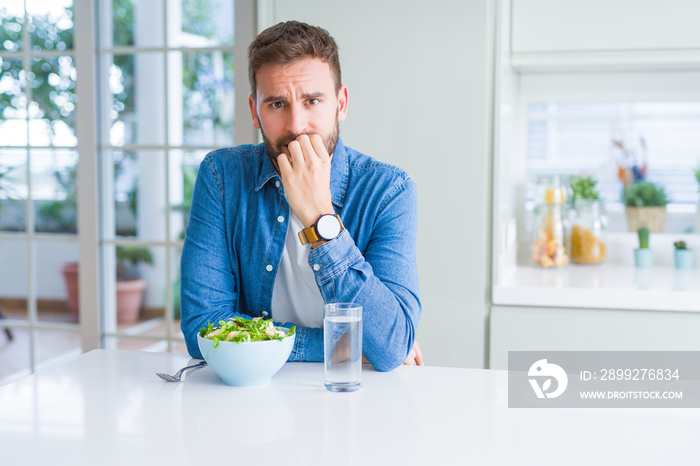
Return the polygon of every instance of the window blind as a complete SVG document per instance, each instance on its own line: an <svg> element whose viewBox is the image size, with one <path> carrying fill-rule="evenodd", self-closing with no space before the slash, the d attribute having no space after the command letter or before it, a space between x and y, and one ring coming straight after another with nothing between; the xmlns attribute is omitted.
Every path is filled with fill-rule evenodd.
<svg viewBox="0 0 700 466"><path fill-rule="evenodd" d="M531 178L546 175L591 175L597 178L600 195L608 204L621 204L622 183L618 178L619 166L627 167L633 164L646 167L646 179L664 186L671 203L675 205L694 205L698 203L698 182L695 177L695 171L700 165L700 102L620 102L550 103L530 103L527 108L527 158L528 174ZM614 141L618 141L624 149L620 148Z"/></svg>

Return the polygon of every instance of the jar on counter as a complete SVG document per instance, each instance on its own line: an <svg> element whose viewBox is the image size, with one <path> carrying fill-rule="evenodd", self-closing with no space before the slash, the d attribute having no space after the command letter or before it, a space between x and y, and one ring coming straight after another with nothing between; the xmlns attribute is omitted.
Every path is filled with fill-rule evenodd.
<svg viewBox="0 0 700 466"><path fill-rule="evenodd" d="M576 200L571 218L570 255L572 262L580 264L596 264L602 262L606 257L606 248L604 235L607 227L607 219L605 213L603 201L598 200Z"/></svg>
<svg viewBox="0 0 700 466"><path fill-rule="evenodd" d="M569 259L565 244L566 235L564 191L557 187L551 187L546 190L543 202L535 208L534 231L532 245L532 260L537 264L545 268L559 267L568 263Z"/></svg>

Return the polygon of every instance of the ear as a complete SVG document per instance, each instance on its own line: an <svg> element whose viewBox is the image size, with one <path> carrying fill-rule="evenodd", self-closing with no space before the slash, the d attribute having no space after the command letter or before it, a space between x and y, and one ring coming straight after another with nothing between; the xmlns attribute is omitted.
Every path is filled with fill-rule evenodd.
<svg viewBox="0 0 700 466"><path fill-rule="evenodd" d="M346 85L341 85L338 94L338 115L337 117L338 121L344 121L346 117L347 113L348 103L348 90Z"/></svg>
<svg viewBox="0 0 700 466"><path fill-rule="evenodd" d="M249 106L251 114L252 119L252 123L254 127L254 128L259 129L261 128L260 122L257 115L255 102L253 97L252 94L249 94Z"/></svg>

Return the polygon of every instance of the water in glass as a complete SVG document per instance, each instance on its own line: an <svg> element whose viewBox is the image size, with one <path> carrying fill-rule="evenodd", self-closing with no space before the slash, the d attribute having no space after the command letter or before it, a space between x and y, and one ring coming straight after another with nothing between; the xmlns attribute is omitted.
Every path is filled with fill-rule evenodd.
<svg viewBox="0 0 700 466"><path fill-rule="evenodd" d="M324 345L325 385L328 390L335 391L353 391L359 389L361 385L362 355L362 321L361 314L350 312L350 315L326 315L324 322Z"/></svg>

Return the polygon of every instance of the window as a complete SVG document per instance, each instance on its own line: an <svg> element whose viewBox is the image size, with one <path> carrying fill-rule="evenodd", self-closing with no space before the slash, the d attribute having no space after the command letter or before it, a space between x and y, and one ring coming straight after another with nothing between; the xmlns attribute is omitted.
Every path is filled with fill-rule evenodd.
<svg viewBox="0 0 700 466"><path fill-rule="evenodd" d="M103 257L105 269L104 326L107 347L186 351L179 327L179 258L192 188L198 166L206 153L215 148L233 145L233 119L234 111L233 66L234 10L232 1L189 0L140 2L129 0L113 0L111 9L100 11L101 34L99 38L100 114L100 158L103 187L102 206ZM127 293L141 293L131 288L143 288L143 309L126 310Z"/></svg>
<svg viewBox="0 0 700 466"><path fill-rule="evenodd" d="M32 371L58 357L67 357L95 347L184 352L186 347L179 329L179 258L193 184L200 161L209 150L234 144L234 119L236 104L234 85L234 6L250 16L239 20L239 34L252 35L255 9L250 1L216 0L0 0L0 241L0 382ZM87 283L96 302L84 307L77 291ZM99 258L99 273L91 274L90 257ZM97 179L81 179L81 173L91 174L91 166L98 174ZM136 303L135 312L123 312L129 299ZM238 98L238 104L247 107L247 100ZM82 268L81 281L74 281Z"/></svg>
<svg viewBox="0 0 700 466"><path fill-rule="evenodd" d="M677 234L698 233L698 183L693 174L700 164L700 86L700 73L694 69L676 70L659 68L654 69L597 72L585 70L574 70L570 72L524 72L517 76L517 142L514 147L521 161L511 174L521 183L516 202L525 207L519 233L527 234L529 221L534 203L534 182L537 176L555 173L568 175L589 174L595 177L608 212L609 232L627 232L624 208L621 202L622 184L618 177L619 165L624 167L635 161L641 165L646 159L646 179L664 186L671 201L668 206L664 233ZM619 141L630 155L625 157L622 150L612 142Z"/></svg>
<svg viewBox="0 0 700 466"><path fill-rule="evenodd" d="M76 194L76 168L79 160L76 133L76 78L72 0L50 1L0 1L0 308L6 329L0 333L0 381L26 373L52 361L80 353L81 337L76 313L71 312L65 298L65 287L61 271L63 265L78 262Z"/></svg>
<svg viewBox="0 0 700 466"><path fill-rule="evenodd" d="M611 102L607 103L533 103L528 105L527 114L528 135L527 150L529 174L534 176L548 174L590 174L596 177L601 195L608 204L620 204L622 183L618 176L620 168L645 167L646 179L664 186L673 206L696 206L698 199L698 183L693 173L700 164L700 102Z"/></svg>

